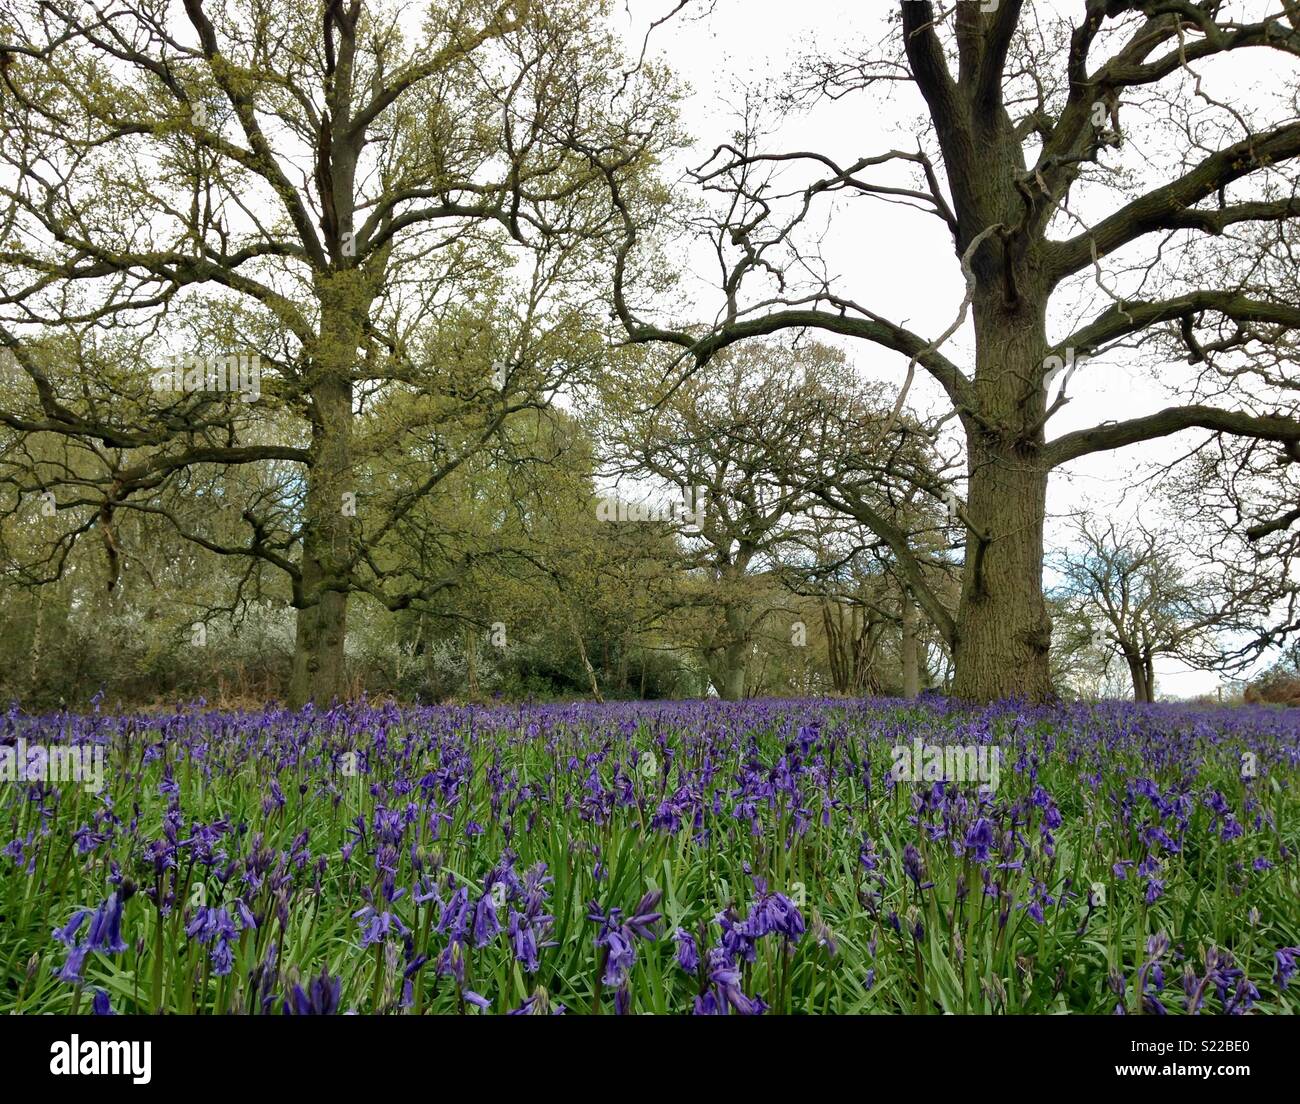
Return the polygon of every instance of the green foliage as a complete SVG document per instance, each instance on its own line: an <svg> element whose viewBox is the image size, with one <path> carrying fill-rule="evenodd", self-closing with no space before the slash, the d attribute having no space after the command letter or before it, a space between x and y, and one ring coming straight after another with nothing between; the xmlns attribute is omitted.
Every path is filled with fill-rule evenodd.
<svg viewBox="0 0 1300 1104"><path fill-rule="evenodd" d="M915 737L942 741L967 728L968 715L888 703L755 705L344 712L330 722L269 713L230 717L177 713L163 738L156 720L86 720L111 737L106 792L124 822L82 852L70 837L105 808L101 796L66 786L48 833L0 860L0 1012L62 1013L86 1008L87 991L55 978L69 952L50 932L106 897L105 866L111 858L131 885L122 928L127 951L87 958L85 987L105 989L119 1013L259 1011L255 967L277 946L268 992L278 1003L290 985L324 970L342 979L342 1010L399 1012L401 943L363 949L362 891L412 931L416 952L429 955L404 1013L466 1012L456 987L433 968L447 941L437 926L452 887L466 886L472 906L508 850L519 874L545 863L551 926L534 975L515 962L505 932L466 950L466 984L504 1013L539 991L577 1013L610 1006L588 902L629 911L648 889L661 891L657 940L638 940L629 982L634 1012L687 1013L704 986L676 964L671 934L680 927L716 942L720 911L743 919L757 895L755 879L796 900L808 930L787 945L779 934L759 939L753 961L742 964L742 986L781 1013L1110 1013L1119 1005L1136 1012L1137 978L1158 932L1171 943L1157 995L1171 1013L1183 1011L1182 966L1201 976L1211 953L1233 955L1266 1013L1300 1012L1295 981L1284 990L1275 979L1274 950L1300 945L1295 853L1300 849L1294 733L1276 713L1044 710L1026 716L998 708L972 720L1005 754L997 795L976 808L973 784L953 791L961 839L937 839L915 824L917 789L884 784L894 742ZM159 874L148 857L172 801L186 826L229 824L222 845L236 861L258 845L269 855L302 847L308 858L252 883L184 859ZM391 858L377 862L373 839L355 830L395 811L388 792L395 779L450 769L475 783L432 797L418 785L400 798L427 805ZM234 939L232 972L215 976L205 947L184 932L200 903L232 909L238 896L261 921ZM977 860L963 833L975 817L1009 818L1014 807L1024 861L1002 869L997 852ZM700 784L701 825L651 826L650 817L706 755L720 768ZM1197 794L1162 824L1182 845L1164 849L1141 825L1157 815L1131 782L1140 776L1163 795ZM21 841L41 814L19 786L3 787L0 808ZM790 770L800 740L817 754L791 775L798 800L759 796L765 778ZM582 805L593 778L619 796L601 816ZM1232 836L1201 795L1225 801L1244 830ZM437 891L384 901L381 885L390 864L398 887ZM1160 891L1153 900L1138 863L1157 858ZM1242 778L1242 749L1258 752L1259 777ZM361 773L349 777L338 764L346 751L360 752ZM1206 1011L1221 1011L1224 998L1208 987ZM296 754L291 766L278 740L288 731ZM909 878L907 847L914 847L921 877ZM163 912L148 895L159 884L167 893ZM1033 772L1011 767L1022 755L1036 763ZM735 790L742 778L750 796L742 809ZM982 872L1003 895L982 893Z"/></svg>

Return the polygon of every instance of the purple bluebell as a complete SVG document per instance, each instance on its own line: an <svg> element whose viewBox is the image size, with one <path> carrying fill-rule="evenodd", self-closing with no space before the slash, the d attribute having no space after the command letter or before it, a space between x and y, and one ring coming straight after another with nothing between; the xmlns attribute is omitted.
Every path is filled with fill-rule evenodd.
<svg viewBox="0 0 1300 1104"><path fill-rule="evenodd" d="M283 1012L287 1015L330 1015L338 1012L340 1003L342 979L329 974L327 968L322 968L320 974L312 978L305 990L300 984L294 984L283 1004Z"/></svg>
<svg viewBox="0 0 1300 1104"><path fill-rule="evenodd" d="M677 944L677 961L681 969L689 974L695 974L699 967L700 959L697 943L693 935L679 927L674 934L674 939Z"/></svg>

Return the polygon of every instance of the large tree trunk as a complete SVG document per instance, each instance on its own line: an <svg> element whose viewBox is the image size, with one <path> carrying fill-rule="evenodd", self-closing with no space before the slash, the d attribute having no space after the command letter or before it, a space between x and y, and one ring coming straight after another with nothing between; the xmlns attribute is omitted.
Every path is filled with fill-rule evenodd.
<svg viewBox="0 0 1300 1104"><path fill-rule="evenodd" d="M345 660L350 544L358 491L352 466L352 370L367 305L352 273L339 273L320 287L322 310L319 342L311 360L309 390L314 419L306 492L300 593L296 595L297 628L289 704L298 708L310 701L322 706L346 695Z"/></svg>
<svg viewBox="0 0 1300 1104"><path fill-rule="evenodd" d="M723 648L713 676L715 688L723 700L738 701L744 699L747 653L745 635L745 617L737 607L727 606L724 611L728 643Z"/></svg>
<svg viewBox="0 0 1300 1104"><path fill-rule="evenodd" d="M1150 700L1148 687L1146 681L1145 670L1139 656L1126 656L1133 686L1134 701L1140 703L1146 702Z"/></svg>
<svg viewBox="0 0 1300 1104"><path fill-rule="evenodd" d="M756 550L742 541L733 556L728 549L720 549L715 566L715 582L719 595L718 601L722 614L722 625L711 641L706 660L712 685L723 700L738 701L745 697L748 638L751 626L751 597L746 585L746 572Z"/></svg>
<svg viewBox="0 0 1300 1104"><path fill-rule="evenodd" d="M1133 686L1134 701L1140 703L1149 703L1154 701L1154 674L1152 657L1144 656L1137 651L1125 650L1125 658L1128 665Z"/></svg>
<svg viewBox="0 0 1300 1104"><path fill-rule="evenodd" d="M823 624L826 638L827 655L834 691L839 694L856 696L866 692L876 693L880 688L875 669L880 621L868 617L860 606L848 604L837 598L822 600Z"/></svg>
<svg viewBox="0 0 1300 1104"><path fill-rule="evenodd" d="M1053 696L1049 664L1051 625L1042 589L1043 536L1048 472L1042 456L1045 390L1038 382L1047 348L1042 306L1034 305L1023 271L1013 306L1006 303L1002 287L975 299L978 419L964 418L968 441L968 487L966 549L961 597L956 622L954 696L981 701L1018 697L1040 702Z"/></svg>
<svg viewBox="0 0 1300 1104"><path fill-rule="evenodd" d="M744 641L728 645L723 649L719 660L714 666L713 682L720 697L728 701L738 701L744 699L746 668L746 656Z"/></svg>
<svg viewBox="0 0 1300 1104"><path fill-rule="evenodd" d="M903 696L907 698L916 698L920 691L917 630L917 610L911 595L904 589L901 596L902 606L901 624L902 628L901 645Z"/></svg>
<svg viewBox="0 0 1300 1104"><path fill-rule="evenodd" d="M1053 695L1048 661L1052 629L1041 586L1046 473L1024 462L1017 468L1013 455L994 460L985 455L972 465L971 512L984 529L983 535L968 534L962 593L958 612L953 695L983 702L1016 696L1039 702Z"/></svg>
<svg viewBox="0 0 1300 1104"><path fill-rule="evenodd" d="M346 694L345 654L347 594L339 592L321 592L316 605L298 609L294 657L289 698L291 706L297 709L310 702L326 705ZM316 557L309 557L304 564L304 585L318 588L325 571Z"/></svg>
<svg viewBox="0 0 1300 1104"><path fill-rule="evenodd" d="M882 682L877 669L877 660L881 638L885 623L882 619L873 619L863 614L854 646L854 661L852 687L852 695L859 696L865 694L878 695L883 689Z"/></svg>
<svg viewBox="0 0 1300 1104"><path fill-rule="evenodd" d="M843 614L842 604L837 599L833 604L823 597L821 604L824 630L827 642L827 657L834 690L839 694L846 694L849 684L849 661L844 647Z"/></svg>

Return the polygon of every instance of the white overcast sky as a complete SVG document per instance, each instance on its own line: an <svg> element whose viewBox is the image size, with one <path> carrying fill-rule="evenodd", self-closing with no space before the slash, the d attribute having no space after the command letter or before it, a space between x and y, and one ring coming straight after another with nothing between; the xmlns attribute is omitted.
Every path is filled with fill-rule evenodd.
<svg viewBox="0 0 1300 1104"><path fill-rule="evenodd" d="M802 56L831 56L848 46L879 41L886 32L886 0L716 0L712 14L697 20L674 19L653 33L649 55L666 61L691 90L683 108L683 123L695 142L696 165L735 130L735 106L743 100L742 88L781 79ZM954 319L964 290L946 229L933 217L867 201L847 202L836 209L823 250L837 284L855 301L930 338L944 331ZM911 84L894 84L891 91L859 92L799 114L773 133L766 145L771 150L819 150L842 161L891 149L916 150L915 128L923 105ZM1137 514L1155 521L1158 503L1132 487L1158 461L1182 453L1191 438L1185 436L1077 461L1053 476L1049 493L1048 549L1061 546L1065 515L1088 504L1123 517ZM1050 422L1049 437L1104 421L1150 413L1171 403L1169 377L1176 370L1127 365L1114 355L1076 374L1070 385L1071 402ZM1263 95L1258 57L1245 64L1221 63L1204 71L1206 91L1236 104ZM1214 690L1218 676L1192 671L1173 660L1158 664L1158 690L1164 696L1186 696ZM627 0L614 17L635 53L648 21L663 16L677 0ZM859 372L901 383L906 361L859 342L846 344ZM708 257L703 253L688 264L701 274L700 303L717 306L703 285ZM1083 0L1036 0L1040 9L1081 10ZM960 365L970 347L959 332L945 349ZM1079 320L1054 317L1053 340L1065 337ZM926 405L925 380L913 392L919 404ZM1275 8L1249 2L1243 10Z"/></svg>

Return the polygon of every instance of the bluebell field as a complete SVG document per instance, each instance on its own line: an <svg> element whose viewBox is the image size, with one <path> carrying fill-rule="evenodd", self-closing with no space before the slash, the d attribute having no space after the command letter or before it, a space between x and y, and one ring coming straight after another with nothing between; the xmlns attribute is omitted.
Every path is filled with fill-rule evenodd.
<svg viewBox="0 0 1300 1104"><path fill-rule="evenodd" d="M1294 1013L1300 1005L1300 710L1123 705L976 708L931 699L584 704L415 709L357 704L323 710L220 713L195 706L160 715L5 715L0 748L75 747L102 757L102 782L20 777L0 784L0 1013L446 1014L1079 1013L1167 1015ZM919 741L999 752L998 784L894 778L892 749Z"/></svg>

